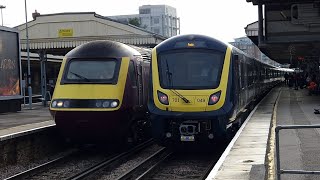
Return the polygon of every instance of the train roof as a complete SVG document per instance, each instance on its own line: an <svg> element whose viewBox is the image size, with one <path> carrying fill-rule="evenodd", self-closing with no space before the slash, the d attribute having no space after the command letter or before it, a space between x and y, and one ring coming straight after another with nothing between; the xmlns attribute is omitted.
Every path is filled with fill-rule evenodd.
<svg viewBox="0 0 320 180"><path fill-rule="evenodd" d="M225 52L228 46L230 46L234 49L235 49L240 53L255 60L256 61L270 68L280 71L289 72L293 72L293 70L288 68L280 68L271 64L261 61L251 56L230 44L228 44L214 38L208 36L196 34L189 34L187 35L180 35L172 37L162 42L158 45L155 47L157 51L158 52L175 49L186 48L188 48L189 44L194 48L205 48L217 50L223 52Z"/></svg>
<svg viewBox="0 0 320 180"><path fill-rule="evenodd" d="M136 50L140 53L144 60L149 61L151 61L151 48L144 47L140 47L132 45L127 45L129 46Z"/></svg>
<svg viewBox="0 0 320 180"><path fill-rule="evenodd" d="M205 48L214 49L223 52L225 52L228 46L227 44L221 41L211 37L203 35L193 34L190 34L186 35L180 35L172 37L162 42L158 45L156 46L157 52L159 52L174 49L187 48L191 46L194 48Z"/></svg>
<svg viewBox="0 0 320 180"><path fill-rule="evenodd" d="M143 50L143 48L140 48L131 46L118 42L107 40L98 40L96 41L92 41L81 45L75 48L65 55L68 58L113 58L128 57L132 58L139 55L147 54L148 50Z"/></svg>

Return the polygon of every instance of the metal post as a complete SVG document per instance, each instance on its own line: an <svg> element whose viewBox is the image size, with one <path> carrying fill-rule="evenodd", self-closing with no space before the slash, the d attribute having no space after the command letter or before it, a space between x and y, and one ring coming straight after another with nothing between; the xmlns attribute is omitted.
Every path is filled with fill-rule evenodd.
<svg viewBox="0 0 320 180"><path fill-rule="evenodd" d="M178 25L179 23L179 36L180 34L180 29L181 31L180 26L180 18L178 18L178 23L179 21Z"/></svg>
<svg viewBox="0 0 320 180"><path fill-rule="evenodd" d="M3 25L3 16L2 9L6 8L6 6L0 5L1 13L2 27Z"/></svg>
<svg viewBox="0 0 320 180"><path fill-rule="evenodd" d="M0 8L1 10L1 15L2 25L3 27L3 17L2 8Z"/></svg>
<svg viewBox="0 0 320 180"><path fill-rule="evenodd" d="M27 46L27 54L28 70L28 88L29 104L29 109L32 109L32 95L31 78L30 64L29 49L29 43L28 28L27 11L27 5L26 0L25 1L25 10L26 26L26 30Z"/></svg>
<svg viewBox="0 0 320 180"><path fill-rule="evenodd" d="M258 5L258 26L259 24L258 31L258 45L262 45L260 44L264 43L263 38L263 30L264 32L263 25L263 10L262 5L260 2Z"/></svg>
<svg viewBox="0 0 320 180"><path fill-rule="evenodd" d="M39 53L40 62L41 78L41 86L42 102L43 106L46 107L47 100L46 97L46 92L47 90L46 85L47 87L46 78L46 64L47 56L46 58L45 50L41 50Z"/></svg>
<svg viewBox="0 0 320 180"><path fill-rule="evenodd" d="M281 176L280 161L280 151L279 147L280 149L279 131L280 127L278 125L275 129L276 143L276 160L277 168L276 166L277 172L277 180L281 180Z"/></svg>

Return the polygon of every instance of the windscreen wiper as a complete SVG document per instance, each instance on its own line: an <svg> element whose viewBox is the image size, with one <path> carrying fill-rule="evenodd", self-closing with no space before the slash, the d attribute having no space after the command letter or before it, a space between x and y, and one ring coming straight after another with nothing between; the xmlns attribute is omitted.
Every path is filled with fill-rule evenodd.
<svg viewBox="0 0 320 180"><path fill-rule="evenodd" d="M80 78L81 79L85 80L89 82L91 81L87 78L83 76L78 74L71 71L68 72Z"/></svg>
<svg viewBox="0 0 320 180"><path fill-rule="evenodd" d="M167 60L166 58L166 74L170 85L169 90L179 97L186 103L190 103L190 101L177 91L171 88L173 87L172 79L171 75L172 77L172 73L170 72Z"/></svg>

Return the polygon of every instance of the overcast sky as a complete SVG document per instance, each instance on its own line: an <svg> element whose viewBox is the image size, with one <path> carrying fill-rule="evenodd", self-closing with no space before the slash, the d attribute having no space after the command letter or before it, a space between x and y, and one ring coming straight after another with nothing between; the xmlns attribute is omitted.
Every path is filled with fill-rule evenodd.
<svg viewBox="0 0 320 180"><path fill-rule="evenodd" d="M95 12L100 15L104 16L133 14L138 14L138 7L142 5L157 5L162 4L169 5L176 8L178 16L181 20L181 34L197 33L207 35L221 40L225 42L231 42L235 38L245 36L244 27L258 19L257 6L253 6L252 3L247 3L246 0L88 0L27 0L28 21L32 21L32 13L36 10L41 14L47 14L67 12ZM4 26L13 27L25 23L25 0L0 0L0 5L6 6L6 8L2 10L3 14L3 22Z"/></svg>

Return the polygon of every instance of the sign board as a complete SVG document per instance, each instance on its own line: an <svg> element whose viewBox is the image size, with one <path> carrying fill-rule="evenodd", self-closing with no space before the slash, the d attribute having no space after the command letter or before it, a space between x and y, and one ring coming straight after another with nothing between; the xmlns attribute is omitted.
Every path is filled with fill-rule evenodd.
<svg viewBox="0 0 320 180"><path fill-rule="evenodd" d="M18 32L10 31L8 31L0 29L0 100L4 98L6 99L10 99L10 97L19 96L21 95L21 85L20 78L21 80L20 71L21 62L20 57L19 36Z"/></svg>
<svg viewBox="0 0 320 180"><path fill-rule="evenodd" d="M59 29L58 32L58 37L73 37L73 29Z"/></svg>

